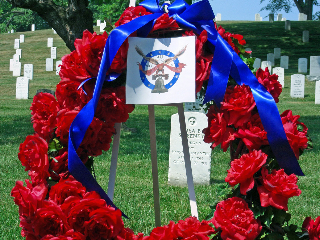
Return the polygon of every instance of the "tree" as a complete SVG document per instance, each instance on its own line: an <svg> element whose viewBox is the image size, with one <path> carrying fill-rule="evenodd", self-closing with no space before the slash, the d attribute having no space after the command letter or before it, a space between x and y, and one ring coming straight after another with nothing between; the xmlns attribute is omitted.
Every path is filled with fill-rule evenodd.
<svg viewBox="0 0 320 240"><path fill-rule="evenodd" d="M262 10L268 10L272 12L273 13L277 11L279 11L283 9L286 13L290 12L292 7L297 7L299 12L302 13L306 14L308 20L312 20L313 18L313 6L320 6L320 5L317 0L268 0L269 2L266 6L261 9ZM267 0L260 0L260 3L262 3L266 1Z"/></svg>

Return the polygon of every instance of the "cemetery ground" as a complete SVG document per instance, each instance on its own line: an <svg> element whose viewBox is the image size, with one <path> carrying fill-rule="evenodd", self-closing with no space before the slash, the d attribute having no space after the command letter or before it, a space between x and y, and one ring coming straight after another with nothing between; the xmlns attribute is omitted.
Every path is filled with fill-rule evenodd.
<svg viewBox="0 0 320 240"><path fill-rule="evenodd" d="M38 89L45 88L53 90L60 79L54 72L45 72L46 58L50 57L50 50L47 46L47 37L54 37L53 46L57 47L57 60L69 52L62 40L50 30L8 34L0 35L0 157L0 239L22 239L20 233L18 208L14 203L10 193L17 180L23 181L28 177L17 157L19 146L24 140L27 135L33 134L30 110L32 99ZM273 52L273 48L278 47L282 49L282 54L290 57L289 69L285 71L285 86L278 105L280 114L287 109L292 109L294 115L301 115L300 120L306 124L309 129L308 133L313 141L313 149L304 153L300 158L299 162L306 176L299 178L298 186L303 193L298 197L294 197L289 200L289 211L292 215L292 221L300 226L306 216L316 217L320 215L320 180L319 176L320 160L320 105L314 105L315 93L315 82L305 81L305 99L290 98L290 75L298 73L298 58L320 55L319 45L320 33L319 22L315 21L301 22L291 22L291 31L284 32L284 22L234 22L224 21L217 23L231 32L242 34L247 41L247 46L253 50L253 56L266 60L267 53ZM153 196L147 106L136 106L126 124L136 131L122 131L120 145L114 202L131 219L124 219L125 226L133 229L135 233L140 232L149 233L154 226ZM168 178L170 134L170 116L178 111L175 107L155 106L156 122L161 212L162 224L168 224L170 219L176 222L180 219L184 219L190 215L188 192L187 188L175 187L167 185ZM224 153L218 146L212 153L211 172L211 184L207 186L196 186L195 189L200 220L204 219L210 212L210 206L223 198L227 186L224 180L230 161L228 152ZM16 79L9 70L9 60L15 52L13 48L14 40L21 34L25 34L25 42L20 44L22 51L21 64L32 63L34 67L34 76L30 83L28 100L15 100L15 87ZM107 188L111 154L111 150L96 158L94 163L96 179L106 191ZM302 30L310 30L310 43L302 43Z"/></svg>

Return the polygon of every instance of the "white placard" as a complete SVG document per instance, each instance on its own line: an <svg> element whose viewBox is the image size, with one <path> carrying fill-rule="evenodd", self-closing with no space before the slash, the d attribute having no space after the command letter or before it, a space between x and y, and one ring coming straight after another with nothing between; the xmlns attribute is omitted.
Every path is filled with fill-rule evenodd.
<svg viewBox="0 0 320 240"><path fill-rule="evenodd" d="M56 61L56 75L60 75L59 74L61 67L60 65L62 65L62 61L60 60L58 61Z"/></svg>
<svg viewBox="0 0 320 240"><path fill-rule="evenodd" d="M31 31L35 31L35 24L32 24L31 27Z"/></svg>
<svg viewBox="0 0 320 240"><path fill-rule="evenodd" d="M280 61L280 67L285 68L283 69L288 69L289 63L289 56L281 56Z"/></svg>
<svg viewBox="0 0 320 240"><path fill-rule="evenodd" d="M18 77L16 81L16 99L28 99L29 82L29 79L25 77Z"/></svg>
<svg viewBox="0 0 320 240"><path fill-rule="evenodd" d="M320 76L320 56L310 56L310 75L313 76Z"/></svg>
<svg viewBox="0 0 320 240"><path fill-rule="evenodd" d="M20 56L19 57L20 60L22 56L22 50L20 49L16 49L16 55Z"/></svg>
<svg viewBox="0 0 320 240"><path fill-rule="evenodd" d="M260 58L256 58L253 65L254 68L257 69L261 67L261 59Z"/></svg>
<svg viewBox="0 0 320 240"><path fill-rule="evenodd" d="M291 83L290 96L293 98L304 98L304 93L305 79L305 75L299 74L293 74L295 75L291 75Z"/></svg>
<svg viewBox="0 0 320 240"><path fill-rule="evenodd" d="M275 64L275 58L274 53L268 53L267 56L267 61L270 61L273 67Z"/></svg>
<svg viewBox="0 0 320 240"><path fill-rule="evenodd" d="M13 76L19 77L21 73L21 62L14 62L13 67Z"/></svg>
<svg viewBox="0 0 320 240"><path fill-rule="evenodd" d="M281 48L274 48L274 58L276 59L280 59L281 57Z"/></svg>
<svg viewBox="0 0 320 240"><path fill-rule="evenodd" d="M15 39L14 42L14 49L19 49L20 45L20 39Z"/></svg>
<svg viewBox="0 0 320 240"><path fill-rule="evenodd" d="M33 79L33 64L24 64L24 77L25 77L31 80Z"/></svg>
<svg viewBox="0 0 320 240"><path fill-rule="evenodd" d="M298 73L305 73L309 72L307 70L308 63L308 59L306 58L299 58L298 61Z"/></svg>
<svg viewBox="0 0 320 240"><path fill-rule="evenodd" d="M284 68L280 67L275 67L277 68L273 68L273 74L279 75L278 76L278 80L279 82L282 86L284 89Z"/></svg>
<svg viewBox="0 0 320 240"><path fill-rule="evenodd" d="M133 37L129 39L129 45L127 63L126 100L128 104L166 104L170 103L195 102L195 36L187 36L189 37L167 38L161 38L157 39Z"/></svg>
<svg viewBox="0 0 320 240"><path fill-rule="evenodd" d="M47 47L53 47L53 38L48 38L47 41Z"/></svg>
<svg viewBox="0 0 320 240"><path fill-rule="evenodd" d="M269 73L271 71L272 67L272 63L269 61L262 61L261 64L261 68L264 72L266 67L267 68L268 66Z"/></svg>
<svg viewBox="0 0 320 240"><path fill-rule="evenodd" d="M53 59L51 58L46 58L46 71L53 71Z"/></svg>
<svg viewBox="0 0 320 240"><path fill-rule="evenodd" d="M320 104L320 81L316 81L315 88L315 104Z"/></svg>
<svg viewBox="0 0 320 240"><path fill-rule="evenodd" d="M55 47L51 47L51 57L52 59L56 59L57 57L56 50L58 49Z"/></svg>
<svg viewBox="0 0 320 240"><path fill-rule="evenodd" d="M23 34L21 35L20 36L20 43L24 43L25 36Z"/></svg>

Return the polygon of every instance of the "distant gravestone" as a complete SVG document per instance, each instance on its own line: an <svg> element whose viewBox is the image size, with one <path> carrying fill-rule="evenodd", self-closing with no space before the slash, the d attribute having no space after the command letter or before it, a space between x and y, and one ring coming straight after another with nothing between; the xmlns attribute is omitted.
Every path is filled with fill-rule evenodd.
<svg viewBox="0 0 320 240"><path fill-rule="evenodd" d="M274 53L268 53L267 56L267 61L270 61L273 67L275 64L275 58Z"/></svg>
<svg viewBox="0 0 320 240"><path fill-rule="evenodd" d="M14 62L19 62L20 58L21 57L17 54L14 54L13 57Z"/></svg>
<svg viewBox="0 0 320 240"><path fill-rule="evenodd" d="M195 102L186 102L184 106L184 111L187 112L200 112L204 113L205 112L203 107L202 106L203 101L203 97L201 97L199 93L197 93L196 100Z"/></svg>
<svg viewBox="0 0 320 240"><path fill-rule="evenodd" d="M304 32L303 30L303 34L302 39L303 43L308 43L309 41L309 31L305 30Z"/></svg>
<svg viewBox="0 0 320 240"><path fill-rule="evenodd" d="M315 90L315 104L320 104L320 81L316 81Z"/></svg>
<svg viewBox="0 0 320 240"><path fill-rule="evenodd" d="M97 26L100 26L101 22L101 20L97 20Z"/></svg>
<svg viewBox="0 0 320 240"><path fill-rule="evenodd" d="M272 23L274 22L274 14L269 14L269 22Z"/></svg>
<svg viewBox="0 0 320 240"><path fill-rule="evenodd" d="M221 18L221 13L217 13L216 16L215 20L217 21L221 21L222 17Z"/></svg>
<svg viewBox="0 0 320 240"><path fill-rule="evenodd" d="M274 48L274 58L276 59L280 59L281 57L281 48Z"/></svg>
<svg viewBox="0 0 320 240"><path fill-rule="evenodd" d="M62 61L60 60L61 61L56 61L56 75L59 75L60 69L61 69Z"/></svg>
<svg viewBox="0 0 320 240"><path fill-rule="evenodd" d="M46 71L53 71L53 59L51 58L46 58Z"/></svg>
<svg viewBox="0 0 320 240"><path fill-rule="evenodd" d="M35 31L35 24L32 24L31 27L31 31Z"/></svg>
<svg viewBox="0 0 320 240"><path fill-rule="evenodd" d="M301 74L293 74L295 75L291 75L291 83L290 96L293 98L304 98L304 92L305 80L305 76Z"/></svg>
<svg viewBox="0 0 320 240"><path fill-rule="evenodd" d="M268 70L271 71L272 67L272 63L269 61L262 61L261 64L261 69L265 71L265 67L266 69L268 66Z"/></svg>
<svg viewBox="0 0 320 240"><path fill-rule="evenodd" d="M307 21L307 15L303 13L299 13L298 17L298 21Z"/></svg>
<svg viewBox="0 0 320 240"><path fill-rule="evenodd" d="M24 64L24 77L26 77L31 80L33 79L33 64Z"/></svg>
<svg viewBox="0 0 320 240"><path fill-rule="evenodd" d="M313 76L320 76L320 56L310 56L310 75Z"/></svg>
<svg viewBox="0 0 320 240"><path fill-rule="evenodd" d="M263 20L261 16L260 19L261 22Z"/></svg>
<svg viewBox="0 0 320 240"><path fill-rule="evenodd" d="M56 49L58 48L54 47L51 47L51 57L52 59L56 59L57 57Z"/></svg>
<svg viewBox="0 0 320 240"><path fill-rule="evenodd" d="M11 33L14 33L14 31L15 30L11 29Z"/></svg>
<svg viewBox="0 0 320 240"><path fill-rule="evenodd" d="M19 57L20 60L22 56L22 50L20 49L16 49L16 55L20 56Z"/></svg>
<svg viewBox="0 0 320 240"><path fill-rule="evenodd" d="M280 67L285 68L283 69L288 69L289 63L289 56L281 56L280 61Z"/></svg>
<svg viewBox="0 0 320 240"><path fill-rule="evenodd" d="M277 17L277 21L281 21L282 19L282 14L278 14Z"/></svg>
<svg viewBox="0 0 320 240"><path fill-rule="evenodd" d="M273 74L279 75L278 76L278 81L282 86L284 89L284 68L280 67L275 67L277 68L273 68Z"/></svg>
<svg viewBox="0 0 320 240"><path fill-rule="evenodd" d="M53 38L48 38L47 41L47 47L53 47Z"/></svg>
<svg viewBox="0 0 320 240"><path fill-rule="evenodd" d="M130 0L129 5L129 7L135 7L136 3L136 0Z"/></svg>
<svg viewBox="0 0 320 240"><path fill-rule="evenodd" d="M13 71L14 59L10 59L10 64L9 71Z"/></svg>
<svg viewBox="0 0 320 240"><path fill-rule="evenodd" d="M260 16L259 12L258 14L257 12L255 15L255 21L261 21Z"/></svg>
<svg viewBox="0 0 320 240"><path fill-rule="evenodd" d="M104 21L105 22L101 22L100 27L100 32L104 32L104 28L106 27L106 22Z"/></svg>
<svg viewBox="0 0 320 240"><path fill-rule="evenodd" d="M24 43L25 36L23 34L21 35L20 36L20 43Z"/></svg>
<svg viewBox="0 0 320 240"><path fill-rule="evenodd" d="M291 29L291 24L290 20L286 20L285 23L285 30L286 30L290 31Z"/></svg>
<svg viewBox="0 0 320 240"><path fill-rule="evenodd" d="M18 77L16 81L16 99L28 99L29 87L29 79L25 77Z"/></svg>
<svg viewBox="0 0 320 240"><path fill-rule="evenodd" d="M20 47L20 39L15 39L14 44L14 49L19 49Z"/></svg>
<svg viewBox="0 0 320 240"><path fill-rule="evenodd" d="M281 22L282 21L286 21L286 18L282 18Z"/></svg>
<svg viewBox="0 0 320 240"><path fill-rule="evenodd" d="M306 58L299 58L298 61L298 73L307 73L307 71L308 59Z"/></svg>
<svg viewBox="0 0 320 240"><path fill-rule="evenodd" d="M13 71L13 76L20 77L21 71L21 62L14 62L13 65L13 69L12 73Z"/></svg>
<svg viewBox="0 0 320 240"><path fill-rule="evenodd" d="M188 137L188 141L191 161L193 180L195 184L201 184L206 185L210 184L211 153L210 144L205 143L203 140L204 135L202 131L207 125L207 117L204 113L192 112L185 112L186 125ZM182 186L186 186L187 184L184 156L180 131L179 117L178 114L173 114L171 118L170 150L169 157L169 164L168 183L171 185Z"/></svg>
<svg viewBox="0 0 320 240"><path fill-rule="evenodd" d="M261 67L261 59L260 58L256 58L253 65L254 68L257 69Z"/></svg>

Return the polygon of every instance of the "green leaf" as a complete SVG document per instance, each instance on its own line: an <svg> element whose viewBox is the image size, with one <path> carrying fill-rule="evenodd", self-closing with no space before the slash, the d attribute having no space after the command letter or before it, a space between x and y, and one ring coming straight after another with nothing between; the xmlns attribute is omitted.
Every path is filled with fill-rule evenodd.
<svg viewBox="0 0 320 240"><path fill-rule="evenodd" d="M62 149L63 147L57 138L55 138L49 143L48 147L48 151L49 153L56 152Z"/></svg>

